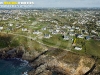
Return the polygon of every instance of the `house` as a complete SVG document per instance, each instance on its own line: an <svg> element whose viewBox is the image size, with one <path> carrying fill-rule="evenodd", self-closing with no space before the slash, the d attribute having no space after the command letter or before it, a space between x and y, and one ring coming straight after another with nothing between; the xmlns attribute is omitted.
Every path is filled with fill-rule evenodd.
<svg viewBox="0 0 100 75"><path fill-rule="evenodd" d="M70 36L75 36L75 33L69 33Z"/></svg>
<svg viewBox="0 0 100 75"><path fill-rule="evenodd" d="M100 21L97 21L96 24L98 26L100 26Z"/></svg>
<svg viewBox="0 0 100 75"><path fill-rule="evenodd" d="M20 28L21 26L20 25L16 25L16 28Z"/></svg>
<svg viewBox="0 0 100 75"><path fill-rule="evenodd" d="M50 38L52 36L49 34L44 34L44 38Z"/></svg>
<svg viewBox="0 0 100 75"><path fill-rule="evenodd" d="M100 41L100 36L96 36L98 37L95 37L95 41L96 40Z"/></svg>
<svg viewBox="0 0 100 75"><path fill-rule="evenodd" d="M89 30L85 30L84 34L85 32L85 34L89 34L88 31Z"/></svg>
<svg viewBox="0 0 100 75"><path fill-rule="evenodd" d="M22 31L28 31L28 29L26 28L22 28Z"/></svg>
<svg viewBox="0 0 100 75"><path fill-rule="evenodd" d="M91 39L96 39L98 37L95 35L91 35Z"/></svg>
<svg viewBox="0 0 100 75"><path fill-rule="evenodd" d="M91 30L91 32L96 34L98 33L94 30Z"/></svg>
<svg viewBox="0 0 100 75"><path fill-rule="evenodd" d="M40 30L34 30L33 34L40 34L42 33L38 31Z"/></svg>
<svg viewBox="0 0 100 75"><path fill-rule="evenodd" d="M46 27L45 27L43 28L42 29L42 30L46 30Z"/></svg>
<svg viewBox="0 0 100 75"><path fill-rule="evenodd" d="M71 26L67 26L68 29L71 29Z"/></svg>
<svg viewBox="0 0 100 75"><path fill-rule="evenodd" d="M72 26L73 30L75 27L76 26Z"/></svg>
<svg viewBox="0 0 100 75"><path fill-rule="evenodd" d="M4 29L2 28L4 27L0 27L0 30Z"/></svg>
<svg viewBox="0 0 100 75"><path fill-rule="evenodd" d="M52 34L57 34L57 31L55 29L53 32L52 30Z"/></svg>
<svg viewBox="0 0 100 75"><path fill-rule="evenodd" d="M64 35L63 38L65 40L69 40L69 36Z"/></svg>
<svg viewBox="0 0 100 75"><path fill-rule="evenodd" d="M41 22L45 21L41 19L39 21Z"/></svg>
<svg viewBox="0 0 100 75"><path fill-rule="evenodd" d="M82 50L82 48L81 47L77 47L77 46L73 49L78 50Z"/></svg>
<svg viewBox="0 0 100 75"><path fill-rule="evenodd" d="M13 24L9 24L9 26L13 26Z"/></svg>
<svg viewBox="0 0 100 75"><path fill-rule="evenodd" d="M53 32L53 29L49 29L49 32Z"/></svg>
<svg viewBox="0 0 100 75"><path fill-rule="evenodd" d="M92 38L90 36L86 36L85 38L86 40L90 40Z"/></svg>
<svg viewBox="0 0 100 75"><path fill-rule="evenodd" d="M8 27L8 29L12 31L14 29L12 27Z"/></svg>
<svg viewBox="0 0 100 75"><path fill-rule="evenodd" d="M58 29L60 29L60 26L55 27Z"/></svg>
<svg viewBox="0 0 100 75"><path fill-rule="evenodd" d="M73 32L75 30L71 28L69 31Z"/></svg>
<svg viewBox="0 0 100 75"><path fill-rule="evenodd" d="M67 28L66 25L61 27L64 29Z"/></svg>
<svg viewBox="0 0 100 75"><path fill-rule="evenodd" d="M81 28L77 27L75 29L79 30Z"/></svg>
<svg viewBox="0 0 100 75"><path fill-rule="evenodd" d="M82 35L78 35L77 38L84 38L84 36Z"/></svg>
<svg viewBox="0 0 100 75"><path fill-rule="evenodd" d="M61 30L57 29L56 32L59 33L60 31Z"/></svg>

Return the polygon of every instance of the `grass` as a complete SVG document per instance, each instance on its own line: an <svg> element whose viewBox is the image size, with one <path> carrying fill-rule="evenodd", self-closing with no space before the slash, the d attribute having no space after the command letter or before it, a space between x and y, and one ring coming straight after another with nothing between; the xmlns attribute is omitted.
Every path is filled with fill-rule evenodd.
<svg viewBox="0 0 100 75"><path fill-rule="evenodd" d="M26 50L33 50L34 51L35 50L39 52L41 52L42 51L44 47L37 42L33 40L27 38L27 37L16 35L15 36L10 34L6 34L0 33L0 48L10 47L14 47L21 46L25 47Z"/></svg>
<svg viewBox="0 0 100 75"><path fill-rule="evenodd" d="M85 54L93 56L96 56L100 58L100 42L96 40L90 39L92 40L80 40L80 42L76 42L81 45L82 49L82 50L79 51L72 49L72 51L79 54L83 54L84 55ZM86 42L85 43L82 47L82 42ZM78 39L78 41L79 41L79 40Z"/></svg>
<svg viewBox="0 0 100 75"><path fill-rule="evenodd" d="M63 50L58 48L58 49L51 50L48 52L46 52L46 55L51 56L55 56L56 57L60 55L65 51Z"/></svg>
<svg viewBox="0 0 100 75"><path fill-rule="evenodd" d="M86 44L86 53L91 55L98 56L100 57L100 42L96 40L89 40L91 41L87 41Z"/></svg>
<svg viewBox="0 0 100 75"><path fill-rule="evenodd" d="M33 29L39 30L44 27L47 27L45 26L49 24L47 23L40 23L36 24L33 28ZM35 29L35 27L36 27L36 28Z"/></svg>
<svg viewBox="0 0 100 75"><path fill-rule="evenodd" d="M56 50L52 50L46 53L47 55L56 57L57 59L66 63L73 64L77 66L77 64L78 64L80 60L80 56L71 52L60 49L54 49Z"/></svg>
<svg viewBox="0 0 100 75"><path fill-rule="evenodd" d="M58 48L63 48L63 49L67 48L68 42L69 41L63 40L63 39L62 35L58 34L59 35L54 35L50 38L49 39L43 38L42 42L43 40L43 44L44 43L48 45L55 46L60 47Z"/></svg>
<svg viewBox="0 0 100 75"><path fill-rule="evenodd" d="M80 58L80 56L70 52L66 52L66 55L60 58L59 60L65 59L64 60L64 62L68 63L72 63L75 64L79 62Z"/></svg>
<svg viewBox="0 0 100 75"><path fill-rule="evenodd" d="M10 34L6 34L0 33L0 48L10 47L14 47L19 46L19 42L16 40L14 40L14 36Z"/></svg>
<svg viewBox="0 0 100 75"><path fill-rule="evenodd" d="M9 35L0 34L0 48L9 47L9 44L12 44L10 43L12 38L12 37L13 36Z"/></svg>
<svg viewBox="0 0 100 75"><path fill-rule="evenodd" d="M41 52L43 47L37 42L33 40L26 38L28 37L19 36L15 36L15 38L14 38L19 44L20 45L24 46L26 49L27 50L35 50L40 52L40 50Z"/></svg>

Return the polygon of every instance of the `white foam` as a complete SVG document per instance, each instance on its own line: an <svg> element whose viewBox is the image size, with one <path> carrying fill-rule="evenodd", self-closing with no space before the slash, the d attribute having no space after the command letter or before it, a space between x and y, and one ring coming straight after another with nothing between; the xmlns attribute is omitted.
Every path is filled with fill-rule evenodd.
<svg viewBox="0 0 100 75"><path fill-rule="evenodd" d="M21 75L29 75L27 74L29 73L25 72Z"/></svg>

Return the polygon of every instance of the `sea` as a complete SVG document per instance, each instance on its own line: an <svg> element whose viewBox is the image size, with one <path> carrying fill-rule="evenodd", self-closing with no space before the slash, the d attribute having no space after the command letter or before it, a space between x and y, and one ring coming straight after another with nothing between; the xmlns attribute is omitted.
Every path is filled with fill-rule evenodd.
<svg viewBox="0 0 100 75"><path fill-rule="evenodd" d="M0 59L0 75L28 75L27 72L33 68L29 65L28 61L17 58L12 58L14 59Z"/></svg>
<svg viewBox="0 0 100 75"><path fill-rule="evenodd" d="M27 72L31 70L34 69L30 66L28 61L17 58L12 58L14 59L9 58L11 59L0 59L0 75L29 75L26 73L29 73ZM53 72L52 75L57 75L57 73L55 72Z"/></svg>

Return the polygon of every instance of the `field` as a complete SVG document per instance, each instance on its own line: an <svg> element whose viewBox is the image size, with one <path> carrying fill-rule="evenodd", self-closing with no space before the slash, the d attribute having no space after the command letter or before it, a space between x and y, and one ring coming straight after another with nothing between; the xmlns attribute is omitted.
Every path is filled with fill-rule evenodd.
<svg viewBox="0 0 100 75"><path fill-rule="evenodd" d="M43 46L41 45L37 42L27 37L18 35L8 34L0 33L0 48L10 47L14 47L21 46L25 47L25 49L31 51L29 50L33 50L34 52L34 50L39 51L39 52L43 50Z"/></svg>
<svg viewBox="0 0 100 75"><path fill-rule="evenodd" d="M50 38L49 39L43 38L42 42L43 40L43 44L44 43L48 45L58 47L64 49L69 48L69 44L70 44L72 43L68 41L63 39L62 35L60 34L56 35L54 35ZM71 48L71 45L70 46Z"/></svg>
<svg viewBox="0 0 100 75"><path fill-rule="evenodd" d="M91 39L92 40L84 40L84 46L82 46L82 50L76 50L72 49L72 51L76 53L83 54L84 55L85 54L95 56L100 57L100 41L95 40ZM80 42L82 43L82 39ZM79 42L78 41L78 43L79 43ZM81 43L81 45L82 45L82 44Z"/></svg>

